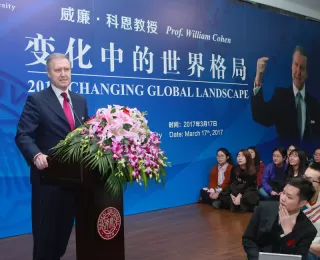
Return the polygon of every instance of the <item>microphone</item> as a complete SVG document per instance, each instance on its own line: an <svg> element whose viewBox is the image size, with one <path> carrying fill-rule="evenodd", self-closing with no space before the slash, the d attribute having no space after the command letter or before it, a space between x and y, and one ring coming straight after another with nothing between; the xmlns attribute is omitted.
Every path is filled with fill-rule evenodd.
<svg viewBox="0 0 320 260"><path fill-rule="evenodd" d="M66 99L66 100L70 106L74 114L80 125L82 125L82 124L77 115L73 108L73 107L70 102L70 100L67 96Z"/></svg>

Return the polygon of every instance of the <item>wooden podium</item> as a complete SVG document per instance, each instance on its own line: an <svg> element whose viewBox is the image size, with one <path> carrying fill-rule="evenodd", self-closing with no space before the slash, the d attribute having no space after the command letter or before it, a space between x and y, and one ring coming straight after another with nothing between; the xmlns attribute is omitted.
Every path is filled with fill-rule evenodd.
<svg viewBox="0 0 320 260"><path fill-rule="evenodd" d="M77 260L104 260L108 259L121 260L125 260L124 226L123 209L123 199L122 195L116 198L111 197L105 189L103 180L98 172L89 171L81 165L75 164L60 163L52 158L48 158L49 167L44 170L41 175L42 184L58 185L63 188L75 190L76 198L76 250Z"/></svg>

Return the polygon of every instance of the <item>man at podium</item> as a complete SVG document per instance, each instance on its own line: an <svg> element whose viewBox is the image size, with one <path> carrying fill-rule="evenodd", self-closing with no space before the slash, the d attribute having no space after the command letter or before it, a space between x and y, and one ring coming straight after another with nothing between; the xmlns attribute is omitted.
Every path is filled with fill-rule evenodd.
<svg viewBox="0 0 320 260"><path fill-rule="evenodd" d="M51 84L48 88L28 96L18 123L15 141L19 149L30 167L30 175L32 187L32 215L33 251L33 260L58 260L63 256L66 250L71 231L73 226L75 214L75 194L69 190L63 189L58 186L45 185L41 183L40 174L42 170L48 167L47 156L50 155L50 149L55 146L58 142L66 137L68 133L76 128L89 118L88 113L87 101L84 97L69 90L71 79L71 64L67 56L58 53L54 53L48 57L46 65L48 77L50 78Z"/></svg>

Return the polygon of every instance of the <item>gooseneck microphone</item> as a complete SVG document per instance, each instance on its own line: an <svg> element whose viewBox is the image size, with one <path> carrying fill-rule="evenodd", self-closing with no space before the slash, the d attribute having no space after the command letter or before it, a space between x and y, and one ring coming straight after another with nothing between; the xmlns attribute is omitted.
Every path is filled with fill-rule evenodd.
<svg viewBox="0 0 320 260"><path fill-rule="evenodd" d="M80 125L81 127L82 123L79 119L76 113L73 108L73 107L70 102L70 100L67 96L66 100L70 106L74 114Z"/></svg>

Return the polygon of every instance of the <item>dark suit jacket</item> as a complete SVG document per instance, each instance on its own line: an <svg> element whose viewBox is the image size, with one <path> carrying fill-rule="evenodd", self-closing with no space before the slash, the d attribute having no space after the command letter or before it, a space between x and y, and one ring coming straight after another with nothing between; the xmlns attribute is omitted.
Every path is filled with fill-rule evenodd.
<svg viewBox="0 0 320 260"><path fill-rule="evenodd" d="M300 138L297 123L297 112L295 102L295 98L292 85L290 88L276 88L270 101L265 102L263 95L263 91L262 87L256 95L253 94L251 98L251 106L253 119L258 123L268 127L274 125L275 125L279 140L286 144L300 144ZM304 142L310 142L320 138L320 105L318 101L307 92L305 96L306 110L306 124L303 139Z"/></svg>
<svg viewBox="0 0 320 260"><path fill-rule="evenodd" d="M311 243L318 232L312 223L301 210L297 217L296 224L291 233L281 238L278 233L271 232L274 224L278 219L279 202L273 201L267 201L265 202L261 202L253 215L247 228L243 236L242 241L244 249L247 254L248 260L258 260L259 252L265 252L287 254L298 255L302 255L304 260L308 253ZM272 243L278 239L280 242L280 252L272 252Z"/></svg>
<svg viewBox="0 0 320 260"><path fill-rule="evenodd" d="M40 152L49 156L52 152L51 149L71 131L70 127L61 105L56 95L51 87L50 87L40 92L38 92L28 96L19 121L15 138L15 141L26 161L31 167L31 181L32 183L40 181L40 175L38 170L33 164L33 157ZM69 91L72 105L76 115L74 115L75 127L79 127L80 123L77 118L77 116L82 123L88 119L88 109L86 99L80 95Z"/></svg>

